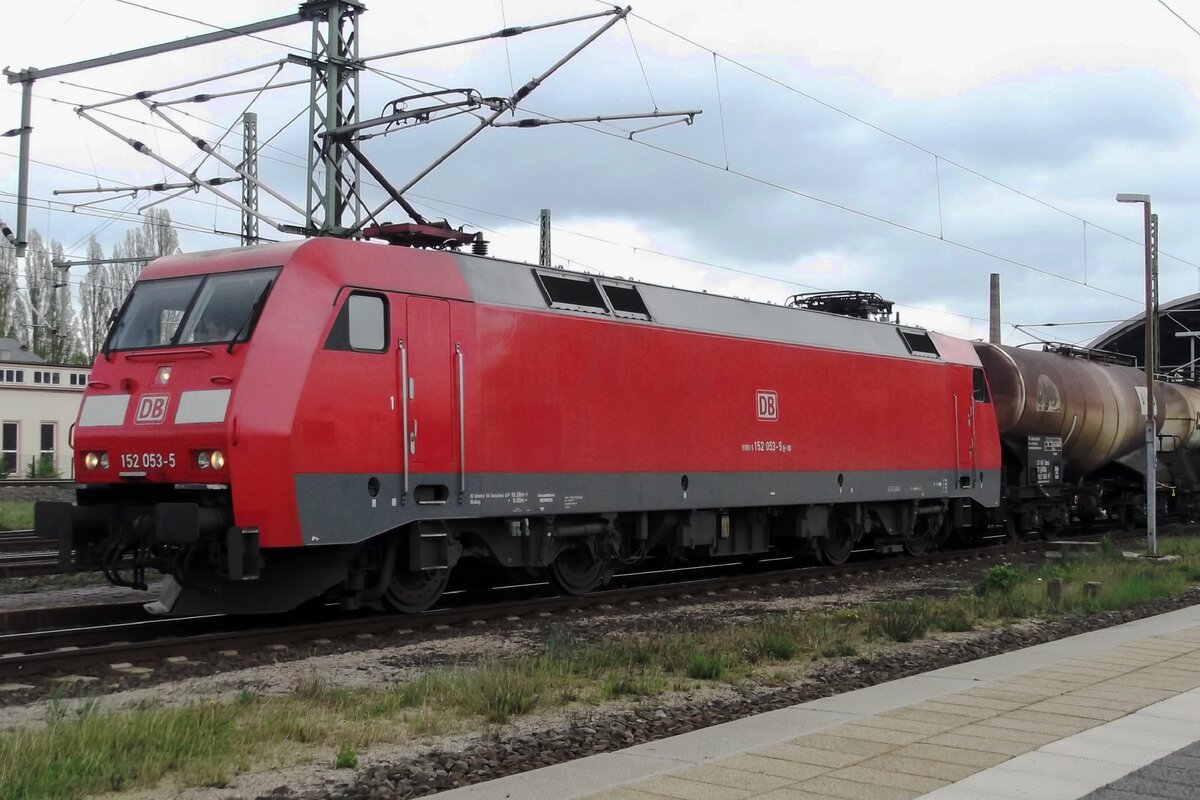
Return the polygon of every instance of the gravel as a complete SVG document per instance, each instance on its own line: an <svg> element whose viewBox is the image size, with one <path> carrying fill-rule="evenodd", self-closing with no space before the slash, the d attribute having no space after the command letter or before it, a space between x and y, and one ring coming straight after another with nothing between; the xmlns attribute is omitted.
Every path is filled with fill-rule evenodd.
<svg viewBox="0 0 1200 800"><path fill-rule="evenodd" d="M73 484L57 486L28 486L6 485L0 480L0 501L24 501L28 502L43 501L58 501L73 502L75 498L75 489Z"/></svg>

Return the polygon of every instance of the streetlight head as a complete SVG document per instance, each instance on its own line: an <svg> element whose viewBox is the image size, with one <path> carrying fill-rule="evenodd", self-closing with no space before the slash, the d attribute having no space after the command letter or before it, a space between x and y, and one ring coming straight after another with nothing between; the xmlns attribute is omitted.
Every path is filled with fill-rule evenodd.
<svg viewBox="0 0 1200 800"><path fill-rule="evenodd" d="M1149 204L1151 200L1150 195L1144 194L1118 193L1116 196L1116 201L1123 203L1145 203Z"/></svg>

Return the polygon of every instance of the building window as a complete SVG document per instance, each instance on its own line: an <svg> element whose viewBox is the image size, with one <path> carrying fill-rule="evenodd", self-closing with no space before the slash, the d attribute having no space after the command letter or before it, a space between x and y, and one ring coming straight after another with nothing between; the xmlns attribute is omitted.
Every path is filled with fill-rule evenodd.
<svg viewBox="0 0 1200 800"><path fill-rule="evenodd" d="M61 374L56 372L50 375L52 382L55 386L60 384Z"/></svg>
<svg viewBox="0 0 1200 800"><path fill-rule="evenodd" d="M11 475L17 471L18 445L18 438L19 422L3 422L0 431L0 475Z"/></svg>
<svg viewBox="0 0 1200 800"><path fill-rule="evenodd" d="M24 380L24 370L5 369L0 371L0 382L13 383L22 383Z"/></svg>
<svg viewBox="0 0 1200 800"><path fill-rule="evenodd" d="M73 386L86 387L89 377L89 373L71 373L69 377L70 385Z"/></svg>
<svg viewBox="0 0 1200 800"><path fill-rule="evenodd" d="M40 428L40 455L37 472L37 478L48 478L57 476L55 452L56 440L56 422L42 422Z"/></svg>

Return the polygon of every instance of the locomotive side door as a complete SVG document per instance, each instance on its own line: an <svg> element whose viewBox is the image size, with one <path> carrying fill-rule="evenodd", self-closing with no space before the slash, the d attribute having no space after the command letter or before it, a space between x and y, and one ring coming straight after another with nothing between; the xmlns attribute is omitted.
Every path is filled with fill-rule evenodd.
<svg viewBox="0 0 1200 800"><path fill-rule="evenodd" d="M406 319L403 327L397 326L401 365L401 423L404 427L405 475L409 493L417 504L445 504L456 480L452 474L457 469L454 400L454 371L456 354L450 336L450 310L448 301L423 297L408 297L406 305Z"/></svg>

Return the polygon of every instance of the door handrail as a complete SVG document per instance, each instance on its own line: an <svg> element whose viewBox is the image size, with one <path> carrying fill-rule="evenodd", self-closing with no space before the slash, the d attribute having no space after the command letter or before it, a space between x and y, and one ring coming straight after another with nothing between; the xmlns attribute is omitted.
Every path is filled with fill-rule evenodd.
<svg viewBox="0 0 1200 800"><path fill-rule="evenodd" d="M400 358L401 379L400 383L403 433L401 439L401 444L403 452L403 486L402 503L406 501L409 490L410 471L409 458L410 447L409 442L408 405L409 387L407 350L403 339L398 339L398 346Z"/></svg>
<svg viewBox="0 0 1200 800"><path fill-rule="evenodd" d="M456 342L455 347L458 383L457 390L459 425L460 465L460 490L458 498L458 503L462 504L466 490L465 479L466 472L465 467L465 410L464 369L464 356L461 344Z"/></svg>

